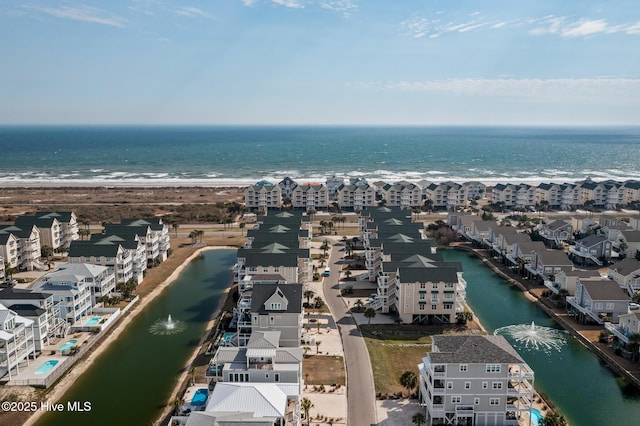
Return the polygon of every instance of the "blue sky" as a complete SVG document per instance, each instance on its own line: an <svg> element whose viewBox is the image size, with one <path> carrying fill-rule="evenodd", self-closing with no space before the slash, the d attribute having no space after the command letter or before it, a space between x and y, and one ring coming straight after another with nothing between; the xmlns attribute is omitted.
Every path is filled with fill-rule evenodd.
<svg viewBox="0 0 640 426"><path fill-rule="evenodd" d="M597 1L393 0L80 0L0 1L0 124L253 124L570 125L640 125L640 3L636 0Z"/></svg>

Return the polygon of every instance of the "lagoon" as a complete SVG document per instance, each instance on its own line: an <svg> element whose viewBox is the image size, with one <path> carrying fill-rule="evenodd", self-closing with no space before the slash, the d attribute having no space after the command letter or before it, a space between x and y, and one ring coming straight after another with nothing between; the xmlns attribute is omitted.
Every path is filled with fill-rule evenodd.
<svg viewBox="0 0 640 426"><path fill-rule="evenodd" d="M150 303L127 327L120 335L68 391L60 402L65 404L69 401L91 402L91 412L76 412L48 413L35 424L44 426L63 425L108 425L121 424L150 425L161 413L192 351L196 348L208 322L231 283L231 267L236 259L236 250L213 250L205 252L190 263L175 281ZM150 333L150 327L159 319L166 319L169 314L176 320L184 322L186 326L182 332L168 335Z"/></svg>
<svg viewBox="0 0 640 426"><path fill-rule="evenodd" d="M640 417L640 392L626 384L602 363L599 358L570 335L566 334L564 344L550 350L528 347L510 336L504 335L535 372L535 386L538 391L546 393L571 425L635 425ZM509 284L487 267L477 258L471 254L452 250L444 250L443 254L446 261L462 262L464 272L463 276L467 282L467 302L487 331L491 333L500 328L513 325L521 325L529 327L532 322L537 326L560 329L558 325L533 303L527 300L519 289Z"/></svg>

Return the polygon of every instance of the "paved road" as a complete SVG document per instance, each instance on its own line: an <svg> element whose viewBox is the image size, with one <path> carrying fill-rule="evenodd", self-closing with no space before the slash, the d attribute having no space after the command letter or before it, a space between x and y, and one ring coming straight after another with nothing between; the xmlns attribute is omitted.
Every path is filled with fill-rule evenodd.
<svg viewBox="0 0 640 426"><path fill-rule="evenodd" d="M354 320L348 312L338 290L338 281L341 265L335 263L343 257L344 247L342 243L336 243L332 248L329 264L331 269L331 275L324 279L323 289L327 303L340 331L344 349L347 378L347 408L348 426L368 426L377 424L374 381L371 364L366 345Z"/></svg>

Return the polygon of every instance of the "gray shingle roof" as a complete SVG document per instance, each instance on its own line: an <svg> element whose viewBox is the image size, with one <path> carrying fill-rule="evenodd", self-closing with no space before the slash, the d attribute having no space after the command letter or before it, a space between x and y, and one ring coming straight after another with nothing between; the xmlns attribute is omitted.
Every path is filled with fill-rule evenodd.
<svg viewBox="0 0 640 426"><path fill-rule="evenodd" d="M591 299L595 301L601 300L622 301L630 300L629 295L623 290L620 287L616 282L608 280L606 281L579 281L588 293Z"/></svg>
<svg viewBox="0 0 640 426"><path fill-rule="evenodd" d="M509 344L503 336L446 336L436 335L432 337L432 343L440 352L429 352L429 358L435 363L493 363L499 364L518 363L526 363Z"/></svg>
<svg viewBox="0 0 640 426"><path fill-rule="evenodd" d="M272 312L264 309L264 304L276 291L278 287L288 301L286 313L302 313L302 302L303 284L259 284L254 286L252 291L251 312L254 313L263 313L261 314Z"/></svg>

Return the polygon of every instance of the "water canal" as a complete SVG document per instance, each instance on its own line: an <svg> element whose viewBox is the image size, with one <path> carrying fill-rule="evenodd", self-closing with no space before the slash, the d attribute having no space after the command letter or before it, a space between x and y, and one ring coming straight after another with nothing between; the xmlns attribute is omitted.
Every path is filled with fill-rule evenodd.
<svg viewBox="0 0 640 426"><path fill-rule="evenodd" d="M467 282L467 302L490 334L500 328L510 326L523 326L511 328L520 330L530 327L533 320L535 326L556 329L548 332L555 337L560 336L562 342L551 345L528 345L511 333L503 333L535 372L535 386L540 391L546 393L572 425L637 425L640 419L640 393L631 387L627 386L602 363L598 357L567 333L560 331L560 327L539 308L525 298L522 292L502 279L472 254L446 249L443 253L446 261L455 261L463 263L464 277Z"/></svg>
<svg viewBox="0 0 640 426"><path fill-rule="evenodd" d="M122 333L69 390L61 401L66 405L68 401L91 402L91 412L79 412L49 413L41 418L37 424L46 426L61 425L149 425L157 418L165 406L178 377L190 355L197 345L211 316L231 281L230 269L236 259L236 250L214 250L204 252L187 266L174 283L148 305L128 326ZM184 326L180 332L170 333L153 333L153 326L160 320L166 320L169 315Z"/></svg>

